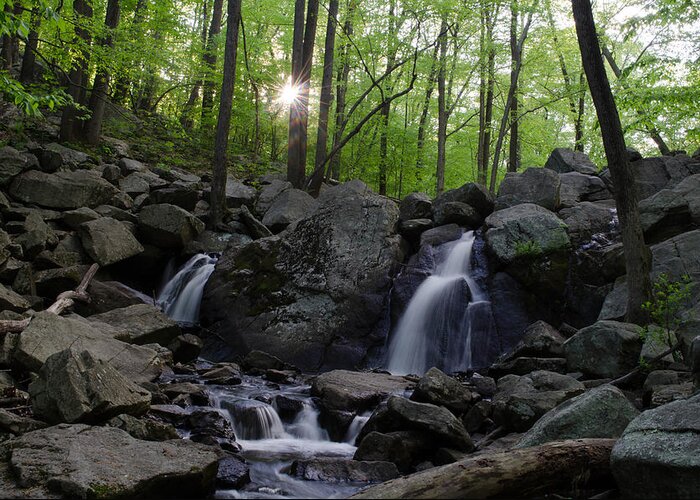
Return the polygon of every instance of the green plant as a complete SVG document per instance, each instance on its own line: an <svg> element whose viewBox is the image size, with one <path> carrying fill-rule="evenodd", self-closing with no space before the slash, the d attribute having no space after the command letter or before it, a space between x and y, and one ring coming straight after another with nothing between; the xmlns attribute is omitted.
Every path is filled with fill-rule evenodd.
<svg viewBox="0 0 700 500"><path fill-rule="evenodd" d="M515 252L517 257L536 257L542 254L542 250L540 246L536 241L530 240L520 241L516 242L515 247Z"/></svg>
<svg viewBox="0 0 700 500"><path fill-rule="evenodd" d="M647 311L653 324L647 325L643 330L643 335L645 339L650 337L671 348L675 345L674 333L685 321L681 313L687 308L691 295L693 284L688 275L683 275L679 281L671 281L666 274L662 274L654 281L652 299L642 305L643 310ZM674 360L681 361L683 355L673 351Z"/></svg>

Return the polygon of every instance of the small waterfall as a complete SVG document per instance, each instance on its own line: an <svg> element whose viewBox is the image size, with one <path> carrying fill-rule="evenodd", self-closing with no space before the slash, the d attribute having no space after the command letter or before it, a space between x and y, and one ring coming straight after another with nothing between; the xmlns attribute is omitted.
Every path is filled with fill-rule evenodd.
<svg viewBox="0 0 700 500"><path fill-rule="evenodd" d="M416 291L399 322L389 347L387 369L394 374L423 373L434 366L448 372L470 369L472 360L472 335L484 329L489 330L492 323L490 305L485 294L472 277L471 261L472 249L477 235L471 230L456 242L449 243L444 246L448 251L446 258L436 266L434 273L425 280Z"/></svg>
<svg viewBox="0 0 700 500"><path fill-rule="evenodd" d="M360 415L356 415L348 428L345 436L343 442L354 445L356 440L360 433L362 429L369 419L371 415L370 411Z"/></svg>
<svg viewBox="0 0 700 500"><path fill-rule="evenodd" d="M237 437L242 440L251 440L280 439L289 437L278 414L271 405L255 400L250 399L246 400L241 400L231 403L223 405L231 414L234 427Z"/></svg>
<svg viewBox="0 0 700 500"><path fill-rule="evenodd" d="M318 421L319 411L308 403L304 403L303 410L299 412L295 420L288 428L289 432L294 436L301 439L306 439L316 441L329 441L329 436L327 431L320 426Z"/></svg>
<svg viewBox="0 0 700 500"><path fill-rule="evenodd" d="M207 254L197 254L188 260L164 285L157 298L157 302L167 316L178 322L193 324L198 323L200 306L205 284L214 270L218 257Z"/></svg>

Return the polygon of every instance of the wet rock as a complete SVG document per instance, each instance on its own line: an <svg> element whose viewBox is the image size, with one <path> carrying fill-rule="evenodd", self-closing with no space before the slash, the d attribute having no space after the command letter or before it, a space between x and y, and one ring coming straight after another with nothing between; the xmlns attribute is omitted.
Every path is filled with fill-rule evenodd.
<svg viewBox="0 0 700 500"><path fill-rule="evenodd" d="M405 431L391 433L369 432L360 443L353 458L357 461L382 462L390 462L395 464L399 471L405 473L414 465L420 462L424 456L434 449L434 444L428 436L422 433Z"/></svg>
<svg viewBox="0 0 700 500"><path fill-rule="evenodd" d="M28 171L16 177L10 186L9 193L12 197L24 203L37 205L48 208L63 209L74 209L82 207L88 207L92 208L109 202L117 192L116 188L100 177L98 172L83 170L71 172L60 172L52 174L36 171Z"/></svg>
<svg viewBox="0 0 700 500"><path fill-rule="evenodd" d="M612 471L622 494L628 498L695 498L700 488L700 456L692 451L700 448L700 394L686 400L673 402L655 409L644 412L632 421L614 447L611 456Z"/></svg>
<svg viewBox="0 0 700 500"><path fill-rule="evenodd" d="M34 413L50 423L100 422L121 414L143 414L148 410L151 400L151 394L130 381L108 363L97 358L88 351L68 349L49 356L40 371L38 379L28 385Z"/></svg>
<svg viewBox="0 0 700 500"><path fill-rule="evenodd" d="M430 198L427 194L420 192L415 192L409 194L401 200L399 207L400 213L399 220L403 222L414 219L432 219L432 202Z"/></svg>
<svg viewBox="0 0 700 500"><path fill-rule="evenodd" d="M403 377L377 373L357 372L342 370L335 370L320 375L312 381L311 394L321 399L327 408L337 410L344 410L359 412L372 408L384 399L393 394L401 395L406 391L412 389L413 384Z"/></svg>
<svg viewBox="0 0 700 500"><path fill-rule="evenodd" d="M598 170L597 166L590 160L586 154L566 148L558 148L553 151L545 164L545 167L559 173L576 172L587 175L595 175Z"/></svg>
<svg viewBox="0 0 700 500"><path fill-rule="evenodd" d="M85 250L100 266L107 266L123 260L143 252L144 248L122 222L107 217L103 217L96 220L83 223L80 227L80 234L82 243Z"/></svg>
<svg viewBox="0 0 700 500"><path fill-rule="evenodd" d="M203 344L202 340L197 336L190 334L185 334L181 335L178 335L167 344L168 349L172 351L174 360L175 362L186 363L197 358L202 348Z"/></svg>
<svg viewBox="0 0 700 500"><path fill-rule="evenodd" d="M379 483L398 477L399 473L395 464L390 462L349 460L340 458L318 458L309 460L296 460L291 467L291 474L301 479L313 481L321 481L333 483L344 483L348 482L363 483Z"/></svg>
<svg viewBox="0 0 700 500"><path fill-rule="evenodd" d="M594 438L616 438L620 436L630 422L640 413L620 390L613 386L603 385L566 401L550 411L537 421L518 443L517 447L524 447L535 446L552 441L561 441L569 439Z"/></svg>
<svg viewBox="0 0 700 500"><path fill-rule="evenodd" d="M640 328L636 325L611 321L600 321L581 330L564 343L564 349L570 371L581 371L593 377L604 378L615 378L625 374L637 367L642 346L642 341L639 334Z"/></svg>
<svg viewBox="0 0 700 500"><path fill-rule="evenodd" d="M281 394L274 397L274 406L281 419L284 421L291 422L304 408L304 403L302 400L290 397Z"/></svg>
<svg viewBox="0 0 700 500"><path fill-rule="evenodd" d="M287 189L278 195L271 204L269 208L262 219L262 223L273 231L272 232L277 233L283 230L292 223L307 216L313 212L318 204L316 200L304 191L297 189Z"/></svg>
<svg viewBox="0 0 700 500"><path fill-rule="evenodd" d="M457 224L448 224L446 225L427 230L421 234L420 245L422 247L426 245L436 246L441 244L461 238L463 231Z"/></svg>
<svg viewBox="0 0 700 500"><path fill-rule="evenodd" d="M494 201L493 197L486 187L476 183L468 183L456 189L449 190L443 193L433 201L433 210L439 210L442 203L454 202L458 202L466 204L474 208L482 218L486 218L494 209Z"/></svg>
<svg viewBox="0 0 700 500"><path fill-rule="evenodd" d="M188 496L198 497L205 496L213 491L219 456L212 448L184 440L157 442L137 440L122 430L110 427L92 427L82 424L61 424L56 426L28 433L13 440L8 451L8 458L20 487L43 485L51 491L68 497L93 498Z"/></svg>
<svg viewBox="0 0 700 500"><path fill-rule="evenodd" d="M204 224L199 220L183 209L174 205L166 204L145 206L138 215L139 234L146 242L162 248L180 248L184 246L204 230Z"/></svg>
<svg viewBox="0 0 700 500"><path fill-rule="evenodd" d="M186 421L186 425L191 429L192 434L200 436L208 436L230 440L235 440L235 436L233 428L229 420L223 415L219 411L206 409L198 409L189 414Z"/></svg>
<svg viewBox="0 0 700 500"><path fill-rule="evenodd" d="M470 407L474 399L471 391L454 378L448 376L438 369L433 367L420 379L411 397L413 401L428 403L445 407L451 411L456 415L460 415Z"/></svg>
<svg viewBox="0 0 700 500"><path fill-rule="evenodd" d="M119 428L127 433L136 439L150 441L164 441L180 438L174 426L173 425L146 418L138 418L128 414L122 414L113 418L106 422L107 426Z"/></svg>
<svg viewBox="0 0 700 500"><path fill-rule="evenodd" d="M120 338L126 339L129 343L140 344L157 343L165 347L182 333L177 323L169 318L154 306L141 303L122 308L115 309L88 317L91 322L105 323L113 327L119 334Z"/></svg>
<svg viewBox="0 0 700 500"><path fill-rule="evenodd" d="M250 482L250 473L249 468L244 460L235 456L226 456L220 460L216 479L216 483L219 488L226 489L239 489Z"/></svg>
<svg viewBox="0 0 700 500"><path fill-rule="evenodd" d="M204 372L201 376L205 381L206 384L227 385L236 385L242 383L242 377L240 369L236 364L225 364Z"/></svg>
<svg viewBox="0 0 700 500"><path fill-rule="evenodd" d="M291 366L284 362L277 357L265 352L257 350L253 350L246 355L242 362L243 367L248 371L264 371L272 369L279 370L284 370Z"/></svg>
<svg viewBox="0 0 700 500"><path fill-rule="evenodd" d="M444 202L437 205L433 212L434 220L436 225L443 225L453 223L463 227L474 228L480 226L483 221L483 217L471 206L461 202L453 201L451 202Z"/></svg>
<svg viewBox="0 0 700 500"><path fill-rule="evenodd" d="M207 406L210 404L209 393L204 385L182 382L181 383L165 384L161 384L160 388L165 395L174 400L178 398L185 403L183 396L191 403L186 406L196 405Z"/></svg>
<svg viewBox="0 0 700 500"><path fill-rule="evenodd" d="M521 173L508 172L499 188L498 195L495 201L495 210L501 210L525 203L531 203L555 212L559 207L560 201L560 188L561 182L558 174L549 169L535 168L529 168Z"/></svg>

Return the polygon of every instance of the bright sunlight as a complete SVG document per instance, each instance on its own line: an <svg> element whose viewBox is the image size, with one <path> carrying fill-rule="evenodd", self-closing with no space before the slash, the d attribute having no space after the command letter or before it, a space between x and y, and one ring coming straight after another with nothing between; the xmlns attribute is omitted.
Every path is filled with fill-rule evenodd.
<svg viewBox="0 0 700 500"><path fill-rule="evenodd" d="M291 83L287 83L282 89L279 99L282 103L288 106L294 104L298 100L299 96L299 88Z"/></svg>

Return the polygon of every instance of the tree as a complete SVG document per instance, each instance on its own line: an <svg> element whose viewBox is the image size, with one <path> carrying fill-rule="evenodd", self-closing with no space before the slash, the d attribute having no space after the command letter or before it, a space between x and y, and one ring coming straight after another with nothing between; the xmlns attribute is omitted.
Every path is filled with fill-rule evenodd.
<svg viewBox="0 0 700 500"><path fill-rule="evenodd" d="M447 35L448 27L446 19L443 18L440 29L440 34L438 39L439 53L438 72L437 76L438 90L438 147L436 177L436 192L439 196L444 190L445 164L446 160L445 153L448 114L446 107L446 87L445 80L447 52Z"/></svg>
<svg viewBox="0 0 700 500"><path fill-rule="evenodd" d="M622 127L605 69L594 20L590 0L571 0L582 61L599 122L605 151L614 186L614 193L622 234L626 266L628 298L626 320L640 325L647 322L648 316L641 306L651 298L651 286L649 276L651 258L649 250L644 241L637 203L637 195L634 179L626 149Z"/></svg>
<svg viewBox="0 0 700 500"><path fill-rule="evenodd" d="M201 125L206 128L210 126L210 118L214 100L214 90L215 84L213 80L213 75L216 69L217 53L217 41L221 28L223 13L223 0L214 0L212 16L207 38L206 47L203 56L205 74L203 84L202 109L202 118Z"/></svg>
<svg viewBox="0 0 700 500"><path fill-rule="evenodd" d="M227 179L227 154L236 70L236 66L238 39L238 29L240 22L241 0L228 0L228 9L227 30L225 46L224 71L215 139L212 182L210 204L210 212L209 225L212 229L222 222L226 209L226 199L225 194Z"/></svg>

